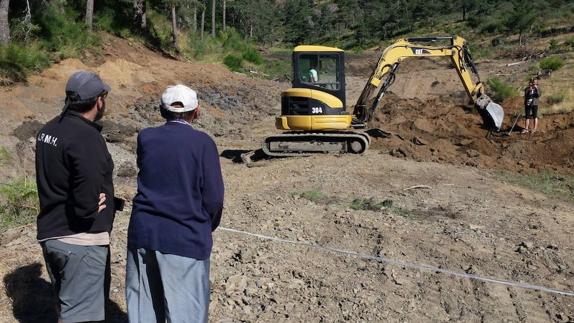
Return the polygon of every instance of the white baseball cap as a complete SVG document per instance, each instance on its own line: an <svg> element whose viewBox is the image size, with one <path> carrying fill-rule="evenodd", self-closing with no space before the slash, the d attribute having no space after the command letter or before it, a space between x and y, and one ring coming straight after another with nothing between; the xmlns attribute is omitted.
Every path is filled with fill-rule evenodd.
<svg viewBox="0 0 574 323"><path fill-rule="evenodd" d="M161 100L161 107L169 111L179 113L191 111L195 110L198 106L198 101L196 92L190 88L184 85L179 84L172 86L168 86L162 95ZM177 107L171 106L175 103L178 103L184 106L182 107Z"/></svg>

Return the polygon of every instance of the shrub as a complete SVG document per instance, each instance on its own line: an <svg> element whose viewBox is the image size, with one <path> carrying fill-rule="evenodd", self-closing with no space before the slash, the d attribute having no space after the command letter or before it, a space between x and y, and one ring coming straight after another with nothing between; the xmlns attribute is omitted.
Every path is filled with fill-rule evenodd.
<svg viewBox="0 0 574 323"><path fill-rule="evenodd" d="M25 178L18 178L0 186L0 194L2 198L2 202L0 205L0 228L4 229L12 227L28 224L34 221L39 211L39 205L37 195L37 189L35 183Z"/></svg>
<svg viewBox="0 0 574 323"><path fill-rule="evenodd" d="M78 56L83 49L99 44L99 38L94 34L87 32L84 23L78 20L79 14L69 9L63 12L53 5L47 5L39 14L37 21L40 28L39 36L42 40L42 47L57 54L61 59Z"/></svg>
<svg viewBox="0 0 574 323"><path fill-rule="evenodd" d="M559 45L557 40L555 39L551 39L549 43L549 51L552 52L556 52L560 49L560 45Z"/></svg>
<svg viewBox="0 0 574 323"><path fill-rule="evenodd" d="M25 47L16 43L12 43L6 46L0 46L0 76L15 82L25 81L29 72L36 71L49 66L50 62L48 55L43 51L42 51L35 45L31 44Z"/></svg>
<svg viewBox="0 0 574 323"><path fill-rule="evenodd" d="M542 59L539 63L539 65L541 69L551 71L555 71L559 69L565 65L564 60L557 56L552 56Z"/></svg>
<svg viewBox="0 0 574 323"><path fill-rule="evenodd" d="M242 51L248 47L249 47L248 43L244 40L240 34L232 28L229 28L219 33L219 39L221 39L223 47L227 50Z"/></svg>
<svg viewBox="0 0 574 323"><path fill-rule="evenodd" d="M223 61L226 66L233 71L237 71L241 70L242 64L242 58L232 54L226 55Z"/></svg>
<svg viewBox="0 0 574 323"><path fill-rule="evenodd" d="M242 55L243 59L252 63L259 65L263 63L263 60L261 56L254 48L250 47L249 47L244 50L243 49Z"/></svg>
<svg viewBox="0 0 574 323"><path fill-rule="evenodd" d="M125 11L122 5L126 2L118 1L113 7L107 6L100 9L94 17L94 25L97 29L106 31L125 38L131 35L130 28L131 19L127 19L127 14L126 16Z"/></svg>
<svg viewBox="0 0 574 323"><path fill-rule="evenodd" d="M168 49L173 47L171 26L168 18L164 15L159 13L154 10L148 9L147 13L147 21L149 33L149 40L153 46L163 49Z"/></svg>
<svg viewBox="0 0 574 323"><path fill-rule="evenodd" d="M548 104L552 105L554 104L558 104L564 101L565 97L565 95L561 93L562 94L554 94L547 97L547 100Z"/></svg>
<svg viewBox="0 0 574 323"><path fill-rule="evenodd" d="M574 36L572 37L571 37L565 41L565 44L571 48L574 49Z"/></svg>
<svg viewBox="0 0 574 323"><path fill-rule="evenodd" d="M493 94L492 100L496 101L501 102L506 99L511 98L516 96L516 91L510 84L506 83L501 80L497 78L489 78L487 83Z"/></svg>
<svg viewBox="0 0 574 323"><path fill-rule="evenodd" d="M500 20L494 19L490 19L483 23L481 29L480 27L480 32L483 33L490 33L490 34L498 32L502 30L504 30L504 22Z"/></svg>

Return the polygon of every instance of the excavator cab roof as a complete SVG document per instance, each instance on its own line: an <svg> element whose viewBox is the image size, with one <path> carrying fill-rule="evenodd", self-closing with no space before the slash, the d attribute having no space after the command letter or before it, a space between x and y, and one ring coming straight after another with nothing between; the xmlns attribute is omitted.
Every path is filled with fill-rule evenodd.
<svg viewBox="0 0 574 323"><path fill-rule="evenodd" d="M309 45L299 45L294 48L293 52L344 52L344 50L338 48L325 46Z"/></svg>

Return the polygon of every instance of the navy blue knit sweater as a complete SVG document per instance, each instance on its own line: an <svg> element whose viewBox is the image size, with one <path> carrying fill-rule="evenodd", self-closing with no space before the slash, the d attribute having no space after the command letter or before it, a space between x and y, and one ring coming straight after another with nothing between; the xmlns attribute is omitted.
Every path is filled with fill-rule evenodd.
<svg viewBox="0 0 574 323"><path fill-rule="evenodd" d="M144 129L138 135L137 149L139 173L138 178L138 190L133 202L133 206L128 233L128 249L144 248L201 260L209 258L212 246L212 232L219 224L223 207L224 189L217 147L213 141L207 134L195 130L189 125L176 122L169 122L160 127Z"/></svg>

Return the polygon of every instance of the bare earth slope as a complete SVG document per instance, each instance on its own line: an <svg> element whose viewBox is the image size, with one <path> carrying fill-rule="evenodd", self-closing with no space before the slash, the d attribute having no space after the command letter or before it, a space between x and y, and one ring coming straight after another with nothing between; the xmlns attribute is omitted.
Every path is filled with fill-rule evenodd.
<svg viewBox="0 0 574 323"><path fill-rule="evenodd" d="M226 186L226 201L222 229L215 231L211 273L212 289L210 319L215 322L274 322L355 321L428 322L456 321L473 322L565 322L574 320L574 297L553 292L526 289L515 286L526 283L572 293L574 289L574 264L572 236L574 232L574 203L556 199L503 182L488 167L510 170L556 169L571 172L563 163L572 160L571 150L546 163L519 165L522 155L510 155L501 146L515 147L528 138L485 139L476 115L462 107L459 93L439 102L436 94L413 99L398 89L386 99L373 125L393 133L390 138L378 138L366 155L319 155L307 158L264 159L247 165L235 162L241 152L257 149L263 137L274 133L272 116L279 112L279 93L287 84L258 80L232 73L220 66L192 64L171 60L125 41L109 38L105 57L96 59L87 67L79 61L67 60L33 78L29 85L0 90L1 128L0 143L11 152L11 167L2 167L2 178L24 172L33 175L33 130L59 112L62 88L68 74L76 68L96 69L112 86L105 135L116 164L116 184L119 195L130 200L135 192L135 135L140 128L158 124L157 98L167 83L184 82L198 89L204 114L199 127L213 135L220 149ZM6 231L0 235L0 273L6 290L0 294L0 322L45 322L54 315L40 249L35 240L34 224ZM123 291L128 210L118 213L112 239L112 292L111 322L126 321ZM564 146L569 147L572 115L563 115ZM454 276L452 272L509 281L507 285ZM542 132L540 141L559 135ZM359 78L350 92L360 91ZM447 83L446 75L435 80Z"/></svg>

